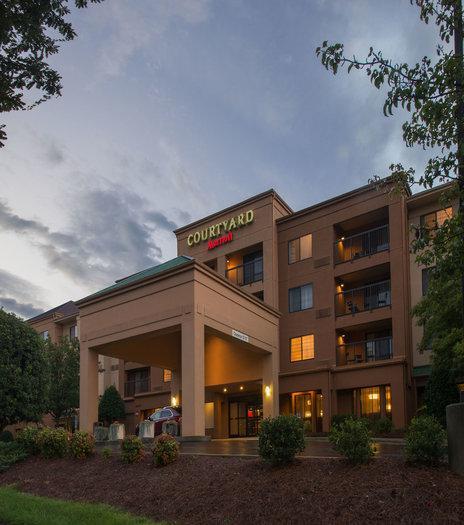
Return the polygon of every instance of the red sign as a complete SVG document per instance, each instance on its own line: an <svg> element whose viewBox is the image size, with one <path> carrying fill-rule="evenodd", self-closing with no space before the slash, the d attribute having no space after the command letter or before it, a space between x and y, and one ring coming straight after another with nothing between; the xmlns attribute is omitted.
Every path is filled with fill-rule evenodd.
<svg viewBox="0 0 464 525"><path fill-rule="evenodd" d="M208 242L208 250L212 250L218 246L225 244L232 241L233 239L233 233L230 231L229 233L216 239L210 240Z"/></svg>

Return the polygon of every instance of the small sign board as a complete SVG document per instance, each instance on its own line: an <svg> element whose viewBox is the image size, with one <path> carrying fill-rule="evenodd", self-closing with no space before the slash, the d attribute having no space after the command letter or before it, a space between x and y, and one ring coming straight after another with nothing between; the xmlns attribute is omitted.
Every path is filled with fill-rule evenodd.
<svg viewBox="0 0 464 525"><path fill-rule="evenodd" d="M233 337L245 342L249 343L249 336L241 332L234 329L232 329L232 335Z"/></svg>

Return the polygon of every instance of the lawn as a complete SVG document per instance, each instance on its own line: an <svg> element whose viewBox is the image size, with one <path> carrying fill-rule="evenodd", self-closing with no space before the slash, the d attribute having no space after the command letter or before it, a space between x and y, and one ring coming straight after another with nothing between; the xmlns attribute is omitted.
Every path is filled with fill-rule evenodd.
<svg viewBox="0 0 464 525"><path fill-rule="evenodd" d="M78 503L30 495L22 493L11 487L0 487L0 523L7 525L92 525L96 524L103 525L154 525L154 522L144 518L136 517L103 504Z"/></svg>

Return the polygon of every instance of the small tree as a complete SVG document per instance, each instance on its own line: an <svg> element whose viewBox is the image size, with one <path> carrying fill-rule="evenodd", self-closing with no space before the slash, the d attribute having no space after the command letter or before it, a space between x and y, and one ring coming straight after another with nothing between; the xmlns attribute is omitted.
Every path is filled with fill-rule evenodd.
<svg viewBox="0 0 464 525"><path fill-rule="evenodd" d="M125 417L125 407L124 402L118 391L114 385L110 385L105 391L102 396L99 403L99 420L107 424L110 424L114 421Z"/></svg>
<svg viewBox="0 0 464 525"><path fill-rule="evenodd" d="M39 421L46 409L47 375L47 368L43 342L35 330L22 320L13 314L0 309L0 432L5 426L22 421Z"/></svg>
<svg viewBox="0 0 464 525"><path fill-rule="evenodd" d="M258 445L259 453L263 460L273 465L281 465L289 463L293 461L296 454L303 451L305 447L304 430L304 425L301 419L293 415L280 415L274 418L267 418L262 421L260 428Z"/></svg>
<svg viewBox="0 0 464 525"><path fill-rule="evenodd" d="M70 340L68 337L61 339L59 343L55 344L49 340L47 343L47 355L49 378L48 408L56 423L58 423L62 418L66 418L68 429L70 426L70 419L79 405L79 344L77 339Z"/></svg>

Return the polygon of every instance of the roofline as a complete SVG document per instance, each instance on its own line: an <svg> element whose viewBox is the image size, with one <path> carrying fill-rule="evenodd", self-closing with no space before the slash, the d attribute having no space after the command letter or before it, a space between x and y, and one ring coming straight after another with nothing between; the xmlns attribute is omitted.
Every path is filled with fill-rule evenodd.
<svg viewBox="0 0 464 525"><path fill-rule="evenodd" d="M185 264L181 264L157 274L148 276L141 280L133 282L116 289L94 296L90 295L74 303L79 307L93 304L103 299L116 296L126 292L130 290L135 289L153 282L156 282L164 278L193 269L199 270L210 277L250 300L274 315L280 317L281 315L280 311L265 303L240 288L239 286L232 283L226 278L220 275L205 264L194 259L190 258Z"/></svg>
<svg viewBox="0 0 464 525"><path fill-rule="evenodd" d="M373 191L382 184L387 184L391 182L388 177L374 183L369 183L350 191L323 201L302 209L289 215L277 219L275 223L280 224L313 212L330 205L346 200L355 196L369 191ZM411 195L409 187L406 192Z"/></svg>
<svg viewBox="0 0 464 525"><path fill-rule="evenodd" d="M410 196L407 202L410 203L414 203L418 200L431 195L436 192L438 193L443 191L453 186L454 182L450 181L439 185L419 192Z"/></svg>
<svg viewBox="0 0 464 525"><path fill-rule="evenodd" d="M173 231L176 236L192 228L202 224L211 220L216 216L224 214L237 208L245 205L250 204L267 196L273 196L289 213L293 213L292 209L273 188L266 191L248 198L221 210L213 213L196 221L192 222Z"/></svg>
<svg viewBox="0 0 464 525"><path fill-rule="evenodd" d="M76 303L75 301L70 300L56 307L49 309L42 313L30 318L26 320L27 323L31 323L38 322L54 317L58 310L60 308L71 302ZM77 314L72 314L65 316L68 317L77 316L78 312L75 313Z"/></svg>

